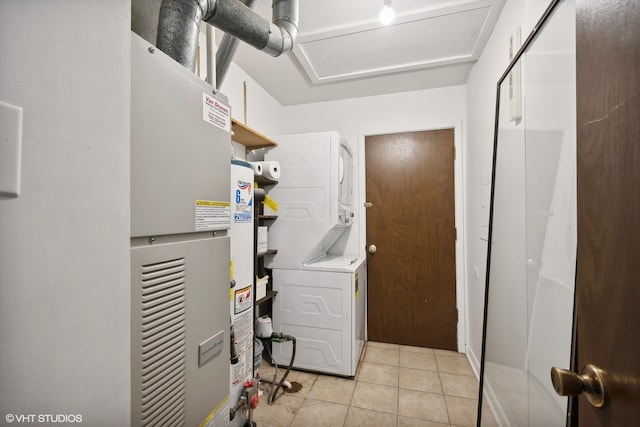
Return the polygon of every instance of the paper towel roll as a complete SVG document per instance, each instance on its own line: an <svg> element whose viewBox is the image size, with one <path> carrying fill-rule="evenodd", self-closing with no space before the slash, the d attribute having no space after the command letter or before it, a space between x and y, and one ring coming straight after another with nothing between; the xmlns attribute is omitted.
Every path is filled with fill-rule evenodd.
<svg viewBox="0 0 640 427"><path fill-rule="evenodd" d="M257 232L257 247L256 252L261 253L267 252L268 248L268 231L266 226L259 226Z"/></svg>
<svg viewBox="0 0 640 427"><path fill-rule="evenodd" d="M255 162L261 164L262 168L262 176L272 180L278 180L280 176L281 170L280 165L278 161L263 161L261 162Z"/></svg>
<svg viewBox="0 0 640 427"><path fill-rule="evenodd" d="M250 162L254 170L254 176L262 176L263 172L263 167L262 162Z"/></svg>

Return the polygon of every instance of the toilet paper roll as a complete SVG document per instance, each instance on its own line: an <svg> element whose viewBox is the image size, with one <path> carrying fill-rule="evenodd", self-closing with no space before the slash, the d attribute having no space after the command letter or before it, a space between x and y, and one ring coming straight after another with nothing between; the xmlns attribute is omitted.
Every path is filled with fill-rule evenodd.
<svg viewBox="0 0 640 427"><path fill-rule="evenodd" d="M272 336L273 332L272 322L269 316L262 316L257 319L256 330L256 334L258 337L267 338Z"/></svg>
<svg viewBox="0 0 640 427"><path fill-rule="evenodd" d="M254 176L262 176L263 172L263 167L262 163L264 162L250 162L254 170Z"/></svg>
<svg viewBox="0 0 640 427"><path fill-rule="evenodd" d="M261 162L256 162L262 164L262 176L272 180L279 180L281 171L280 165L278 161L263 161Z"/></svg>

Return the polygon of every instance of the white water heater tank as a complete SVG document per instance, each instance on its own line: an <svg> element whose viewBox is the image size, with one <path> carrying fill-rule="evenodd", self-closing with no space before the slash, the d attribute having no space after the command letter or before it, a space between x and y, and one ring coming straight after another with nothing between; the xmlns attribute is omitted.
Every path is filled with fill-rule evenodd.
<svg viewBox="0 0 640 427"><path fill-rule="evenodd" d="M231 365L229 402L231 407L235 406L243 391L245 382L253 378L254 354L253 348L254 344L253 328L254 322L253 312L254 286L254 171L252 166L246 162L232 159L231 169L230 202L231 206L230 251L231 258L230 275L232 285L230 303L230 316L234 334L235 352L237 356L237 361ZM229 427L241 427L247 422L245 411L239 411L231 422Z"/></svg>

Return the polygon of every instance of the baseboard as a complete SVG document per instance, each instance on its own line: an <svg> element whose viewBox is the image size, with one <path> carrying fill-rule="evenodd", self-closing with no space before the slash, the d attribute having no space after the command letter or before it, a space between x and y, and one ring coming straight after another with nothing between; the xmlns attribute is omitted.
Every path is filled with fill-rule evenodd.
<svg viewBox="0 0 640 427"><path fill-rule="evenodd" d="M491 410L495 420L500 427L507 426L509 425L507 418L491 386L488 382L484 382L484 402ZM479 380L480 376L480 360L472 349L467 344L466 349L466 356L477 379Z"/></svg>
<svg viewBox="0 0 640 427"><path fill-rule="evenodd" d="M489 383L485 382L484 385L484 394L483 394L486 405L487 406L483 405L484 407L488 406L491 410L493 414L495 420L498 426L501 427L510 426L508 419L491 386Z"/></svg>
<svg viewBox="0 0 640 427"><path fill-rule="evenodd" d="M476 378L479 380L480 376L480 360L469 345L466 345L466 355L469 362Z"/></svg>

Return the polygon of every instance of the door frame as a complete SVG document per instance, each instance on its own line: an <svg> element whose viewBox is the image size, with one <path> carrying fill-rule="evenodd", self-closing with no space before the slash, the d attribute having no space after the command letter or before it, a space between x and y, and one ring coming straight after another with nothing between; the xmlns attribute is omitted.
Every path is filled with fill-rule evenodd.
<svg viewBox="0 0 640 427"><path fill-rule="evenodd" d="M366 176L365 153L365 137L370 136L411 132L430 131L444 129L454 129L454 145L456 152L456 157L454 163L454 190L455 212L455 226L457 230L457 238L455 244L456 266L456 306L458 310L457 339L458 351L466 353L468 340L466 333L468 329L467 325L466 304L466 278L465 269L466 261L465 246L466 234L464 228L464 168L462 120L445 120L445 121L382 125L378 126L359 129L358 134L358 180L361 184L357 186L359 193L357 197L358 202L356 213L360 219L359 224L359 256L367 258L366 244L366 209L363 205L366 201ZM365 330L366 339L368 339L368 324Z"/></svg>

